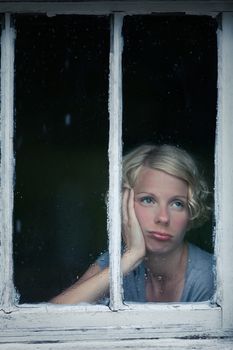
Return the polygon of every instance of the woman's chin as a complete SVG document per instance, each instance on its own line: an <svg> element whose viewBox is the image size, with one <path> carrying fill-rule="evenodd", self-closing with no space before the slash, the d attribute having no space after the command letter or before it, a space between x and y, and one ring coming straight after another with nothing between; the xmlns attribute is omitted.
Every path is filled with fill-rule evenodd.
<svg viewBox="0 0 233 350"><path fill-rule="evenodd" d="M148 244L146 245L147 253L151 253L160 255L161 254L165 254L169 252L170 250L168 246L164 244L163 245L161 244L157 244L153 243L155 244Z"/></svg>

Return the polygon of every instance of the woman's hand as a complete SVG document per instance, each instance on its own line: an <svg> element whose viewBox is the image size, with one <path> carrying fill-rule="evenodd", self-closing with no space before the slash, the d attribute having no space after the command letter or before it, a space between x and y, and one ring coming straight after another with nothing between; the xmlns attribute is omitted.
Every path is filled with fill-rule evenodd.
<svg viewBox="0 0 233 350"><path fill-rule="evenodd" d="M122 226L123 224L122 231L123 237L126 247L126 251L122 258L122 263L123 273L128 272L136 268L140 263L143 259L146 253L145 241L143 235L142 231L136 216L134 206L134 190L126 188L123 193L122 208Z"/></svg>
<svg viewBox="0 0 233 350"><path fill-rule="evenodd" d="M122 208L123 214L123 236L126 246L126 250L121 259L121 265L123 274L126 274L135 269L143 259L146 252L144 238L134 210L134 191L131 189L125 189L123 196ZM60 294L52 299L50 302L60 304L76 304L82 302L92 303L97 301L109 290L109 269L108 267L103 270L96 264L91 267L88 270L77 282Z"/></svg>

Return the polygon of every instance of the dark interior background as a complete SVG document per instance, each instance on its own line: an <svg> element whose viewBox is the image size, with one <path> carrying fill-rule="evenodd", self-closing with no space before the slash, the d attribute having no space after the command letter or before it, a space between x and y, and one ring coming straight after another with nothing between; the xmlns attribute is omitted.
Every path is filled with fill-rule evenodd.
<svg viewBox="0 0 233 350"><path fill-rule="evenodd" d="M20 302L41 302L47 300L75 281L107 246L106 215L105 197L108 187L108 124L109 22L109 17L79 16L59 16L51 17L18 15L15 19L17 31L15 69L16 74L15 97L15 154L16 160L14 214L14 271L15 285L20 295ZM216 21L210 17L188 16L154 16L125 16L123 29L124 41L123 68L123 147L125 152L143 142L166 143L176 144L192 152L201 164L212 189L214 176L214 151L216 104L216 50ZM189 240L212 252L212 217L209 222L201 229L189 233Z"/></svg>
<svg viewBox="0 0 233 350"><path fill-rule="evenodd" d="M126 152L142 143L173 144L184 148L193 155L209 185L212 195L214 187L214 157L217 95L217 50L216 35L217 25L216 20L206 16L169 16L156 15L152 16L125 16L123 29L124 39L123 72L123 131L124 151ZM208 223L197 229L188 232L187 239L208 251L213 252L213 216ZM210 204L213 204L213 196L210 196Z"/></svg>
<svg viewBox="0 0 233 350"><path fill-rule="evenodd" d="M15 135L16 172L14 222L14 244L15 284L21 296L20 302L33 302L46 301L76 280L101 251L107 248L106 213L105 197L108 186L108 107L109 41L109 21L108 17L76 16L58 16L49 18L45 16L17 16L16 21L17 34L16 43L16 53L15 120L16 124Z"/></svg>

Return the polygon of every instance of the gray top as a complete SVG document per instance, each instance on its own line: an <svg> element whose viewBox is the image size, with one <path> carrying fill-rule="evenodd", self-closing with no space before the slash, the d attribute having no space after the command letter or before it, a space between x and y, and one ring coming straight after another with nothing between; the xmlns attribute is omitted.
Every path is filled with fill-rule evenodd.
<svg viewBox="0 0 233 350"><path fill-rule="evenodd" d="M214 260L213 255L188 242L188 261L183 292L181 297L180 302L198 302L210 300L213 296L214 292ZM145 266L143 261L136 269L123 277L124 299L125 301L140 302L146 302L145 283ZM97 259L98 266L103 269L109 265L109 254L106 252Z"/></svg>

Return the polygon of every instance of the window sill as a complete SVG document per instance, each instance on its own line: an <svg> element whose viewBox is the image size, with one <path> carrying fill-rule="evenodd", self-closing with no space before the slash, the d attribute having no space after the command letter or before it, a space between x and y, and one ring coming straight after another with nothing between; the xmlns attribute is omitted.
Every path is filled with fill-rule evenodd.
<svg viewBox="0 0 233 350"><path fill-rule="evenodd" d="M172 344L173 348L184 349L192 347L203 349L206 343L208 348L219 349L220 340L227 346L229 342L233 345L233 330L223 330L221 324L221 308L207 305L208 303L196 304L171 304L137 305L133 304L121 311L113 312L107 307L98 305L94 306L89 305L75 306L60 306L48 304L22 305L9 311L0 311L0 349L16 349L27 344L50 344L49 350L55 348L55 344L61 344L58 348L71 349L78 345L79 349L86 348L98 348L102 342L102 348L130 348L134 349L153 348L167 349ZM93 347L93 341L97 345ZM43 348L38 345L37 349Z"/></svg>

